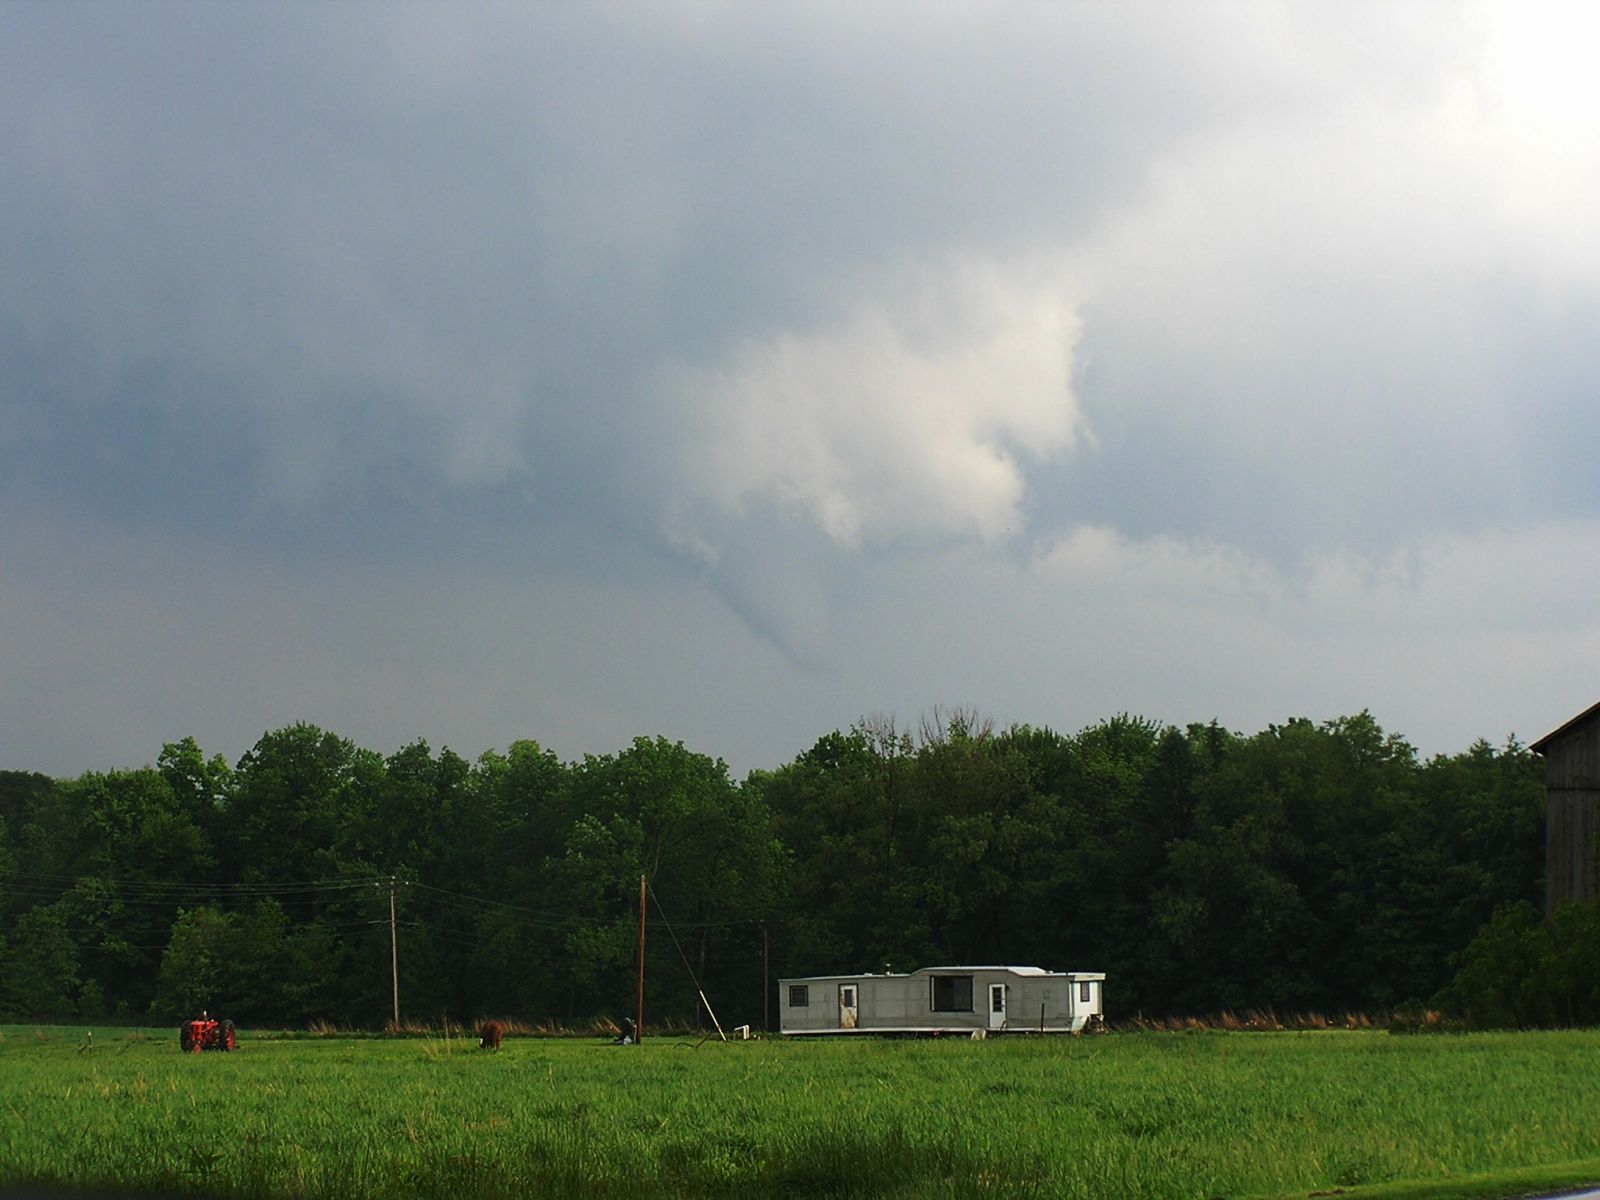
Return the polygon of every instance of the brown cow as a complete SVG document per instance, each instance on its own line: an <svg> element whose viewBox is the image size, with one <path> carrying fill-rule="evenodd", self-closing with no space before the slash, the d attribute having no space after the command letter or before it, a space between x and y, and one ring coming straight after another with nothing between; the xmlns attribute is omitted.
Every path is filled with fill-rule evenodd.
<svg viewBox="0 0 1600 1200"><path fill-rule="evenodd" d="M480 1048L492 1050L496 1050L500 1048L505 1029L504 1023L498 1021L485 1021L479 1025L478 1030L480 1037Z"/></svg>

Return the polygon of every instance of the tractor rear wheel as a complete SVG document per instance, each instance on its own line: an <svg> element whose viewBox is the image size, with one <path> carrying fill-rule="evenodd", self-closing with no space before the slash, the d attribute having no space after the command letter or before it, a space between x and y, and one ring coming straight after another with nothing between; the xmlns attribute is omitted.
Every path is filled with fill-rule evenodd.
<svg viewBox="0 0 1600 1200"><path fill-rule="evenodd" d="M236 1036L235 1027L231 1020L225 1020L218 1032L219 1036L219 1049L226 1051L233 1051L236 1046Z"/></svg>
<svg viewBox="0 0 1600 1200"><path fill-rule="evenodd" d="M186 1022L180 1025L180 1045L182 1052L186 1053L191 1052L193 1048L193 1044L190 1024Z"/></svg>

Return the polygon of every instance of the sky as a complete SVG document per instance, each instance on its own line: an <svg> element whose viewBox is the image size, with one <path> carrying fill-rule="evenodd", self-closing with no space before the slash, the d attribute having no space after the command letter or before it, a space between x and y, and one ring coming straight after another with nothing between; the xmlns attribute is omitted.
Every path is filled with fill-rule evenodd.
<svg viewBox="0 0 1600 1200"><path fill-rule="evenodd" d="M143 765L185 735L234 762L266 731L307 720L387 755L420 738L469 757L531 737L568 760L660 734L746 770L781 766L830 731L884 715L912 728L938 708L1070 732L1120 713L1238 730L1365 711L1428 755L1541 735L1600 698L1600 8L1584 3L194 4L12 0L0 9L0 768L62 775Z"/></svg>

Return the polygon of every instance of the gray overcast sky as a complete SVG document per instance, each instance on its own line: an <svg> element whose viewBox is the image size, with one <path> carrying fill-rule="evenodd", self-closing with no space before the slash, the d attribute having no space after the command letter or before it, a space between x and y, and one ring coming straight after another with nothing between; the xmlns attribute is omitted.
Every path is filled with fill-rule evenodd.
<svg viewBox="0 0 1600 1200"><path fill-rule="evenodd" d="M235 760L267 729L306 719L387 753L420 736L470 756L532 736L568 758L660 732L746 768L776 765L867 713L915 719L938 704L1070 731L1119 711L1240 728L1366 709L1429 753L1544 732L1600 696L1600 26L1600 8L1563 4L340 5L10 2L0 17L0 767L62 773L145 763L182 735Z"/></svg>

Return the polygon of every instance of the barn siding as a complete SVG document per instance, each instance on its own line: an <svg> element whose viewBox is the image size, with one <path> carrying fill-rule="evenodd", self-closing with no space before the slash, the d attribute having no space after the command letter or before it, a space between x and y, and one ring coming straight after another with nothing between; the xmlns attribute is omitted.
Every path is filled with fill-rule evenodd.
<svg viewBox="0 0 1600 1200"><path fill-rule="evenodd" d="M1553 791L1579 790L1588 791L1600 790L1600 716L1596 716L1537 745L1535 749L1541 749L1546 761L1546 785Z"/></svg>
<svg viewBox="0 0 1600 1200"><path fill-rule="evenodd" d="M1589 902L1600 896L1600 790L1552 789L1547 793L1546 915L1562 900Z"/></svg>
<svg viewBox="0 0 1600 1200"><path fill-rule="evenodd" d="M1530 747L1544 756L1546 765L1546 915L1562 900L1589 902L1600 897L1600 706L1596 706Z"/></svg>

